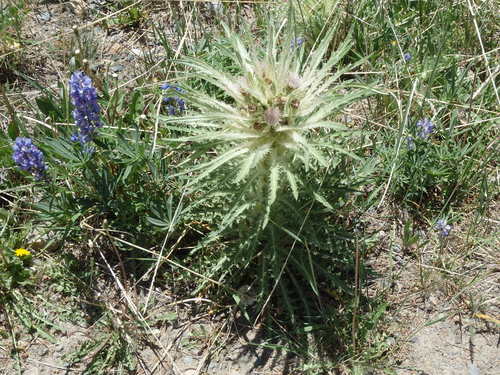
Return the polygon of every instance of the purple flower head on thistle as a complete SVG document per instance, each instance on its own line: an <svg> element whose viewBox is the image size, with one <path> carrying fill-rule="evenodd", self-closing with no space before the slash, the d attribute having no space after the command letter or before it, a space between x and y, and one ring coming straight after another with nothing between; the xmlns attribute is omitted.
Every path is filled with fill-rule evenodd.
<svg viewBox="0 0 500 375"><path fill-rule="evenodd" d="M439 235L442 237L447 237L452 229L453 228L451 225L447 224L447 221L443 219L441 219L437 221L435 228L439 231Z"/></svg>
<svg viewBox="0 0 500 375"><path fill-rule="evenodd" d="M72 113L75 123L79 130L72 135L71 140L80 142L82 145L91 141L96 129L102 126L99 116L100 111L100 107L97 101L97 92L92 83L92 80L84 73L80 71L76 71L72 75L69 82L71 99L74 106L75 107Z"/></svg>
<svg viewBox="0 0 500 375"><path fill-rule="evenodd" d="M163 98L163 102L166 103L167 109L167 113L170 115L175 115L185 111L186 110L185 101L175 94L174 96L166 96ZM160 86L160 88L168 93L170 91L175 91L179 93L183 93L183 90L179 87L175 86L165 83Z"/></svg>
<svg viewBox="0 0 500 375"><path fill-rule="evenodd" d="M421 139L425 139L432 133L434 129L434 125L429 119L425 118L423 119L418 121L416 125L418 130L418 135Z"/></svg>
<svg viewBox="0 0 500 375"><path fill-rule="evenodd" d="M305 40L303 37L297 37L293 39L292 39L290 43L290 47L291 49L298 48L302 46Z"/></svg>
<svg viewBox="0 0 500 375"><path fill-rule="evenodd" d="M37 180L43 179L47 167L43 160L44 158L43 153L33 144L31 138L17 137L13 146L13 154L12 158L19 168L30 173L34 175Z"/></svg>
<svg viewBox="0 0 500 375"><path fill-rule="evenodd" d="M406 52L408 53L404 53L403 57L405 62L409 62L410 61L412 57L410 53Z"/></svg>

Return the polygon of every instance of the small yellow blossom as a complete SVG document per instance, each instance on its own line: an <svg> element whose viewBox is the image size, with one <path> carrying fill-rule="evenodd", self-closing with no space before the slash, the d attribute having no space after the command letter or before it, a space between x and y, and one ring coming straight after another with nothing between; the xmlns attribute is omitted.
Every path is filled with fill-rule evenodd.
<svg viewBox="0 0 500 375"><path fill-rule="evenodd" d="M397 43L394 39L392 42L391 40L391 45L394 46L396 46Z"/></svg>
<svg viewBox="0 0 500 375"><path fill-rule="evenodd" d="M15 256L19 257L30 256L31 254L31 252L23 248L19 248L15 250Z"/></svg>

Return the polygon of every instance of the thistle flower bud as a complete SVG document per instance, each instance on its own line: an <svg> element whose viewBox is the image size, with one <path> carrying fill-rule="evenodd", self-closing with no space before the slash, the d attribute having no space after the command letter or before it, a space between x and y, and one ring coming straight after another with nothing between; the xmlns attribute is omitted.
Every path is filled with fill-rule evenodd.
<svg viewBox="0 0 500 375"><path fill-rule="evenodd" d="M279 109L277 108L268 108L264 113L264 118L268 125L275 126L279 124L281 117L281 113Z"/></svg>
<svg viewBox="0 0 500 375"><path fill-rule="evenodd" d="M299 75L296 73L292 72L289 74L288 81L288 86L293 89L296 89L300 87L301 85L301 79Z"/></svg>

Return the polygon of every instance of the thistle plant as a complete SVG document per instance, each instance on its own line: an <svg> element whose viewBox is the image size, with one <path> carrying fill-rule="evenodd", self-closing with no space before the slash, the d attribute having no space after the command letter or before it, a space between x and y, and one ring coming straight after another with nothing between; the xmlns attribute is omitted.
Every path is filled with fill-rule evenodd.
<svg viewBox="0 0 500 375"><path fill-rule="evenodd" d="M187 172L194 175L188 185L193 185L217 170L225 169L232 172L231 182L240 183L252 181L250 188L254 191L257 205L264 203L267 218L280 189L288 186L296 200L306 172L317 167L328 167L329 162L324 150L332 152L349 153L340 145L350 129L334 120L336 113L341 107L368 93L366 88L347 90L349 82L338 84L338 79L353 66L340 69L336 66L349 49L350 43L348 39L324 61L333 32L329 32L315 47L310 54L306 56L304 45L297 45L293 30L282 25L278 31L271 25L264 46L252 44L250 49L242 39L225 26L225 33L231 47L220 47L225 56L229 57L237 68L238 74L227 73L199 59L187 58L181 62L193 71L193 75L201 78L222 90L227 100L221 101L208 94L187 87L182 95L199 111L180 118L163 118L166 123L184 124L180 129L191 134L176 140L184 142L195 142L206 147L215 148L217 156L203 163L196 162Z"/></svg>

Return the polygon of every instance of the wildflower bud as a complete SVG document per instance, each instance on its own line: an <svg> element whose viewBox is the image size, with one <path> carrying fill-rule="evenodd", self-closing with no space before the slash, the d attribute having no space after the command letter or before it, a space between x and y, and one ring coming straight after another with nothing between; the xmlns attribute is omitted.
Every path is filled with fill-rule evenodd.
<svg viewBox="0 0 500 375"><path fill-rule="evenodd" d="M141 114L139 117L140 120L146 120L147 118L148 117L144 114Z"/></svg>
<svg viewBox="0 0 500 375"><path fill-rule="evenodd" d="M295 37L290 43L290 48L294 49L302 46L305 40L303 37Z"/></svg>
<svg viewBox="0 0 500 375"><path fill-rule="evenodd" d="M83 65L88 65L89 61L87 59L83 59L82 62Z"/></svg>
<svg viewBox="0 0 500 375"><path fill-rule="evenodd" d="M289 74L288 81L288 86L293 89L295 89L299 88L301 84L300 77L297 73L292 72Z"/></svg>
<svg viewBox="0 0 500 375"><path fill-rule="evenodd" d="M237 82L231 82L227 84L227 87L228 91L234 95L238 96L242 93L240 84Z"/></svg>
<svg viewBox="0 0 500 375"><path fill-rule="evenodd" d="M81 51L79 50L81 49L75 49L74 53L75 55L79 55Z"/></svg>
<svg viewBox="0 0 500 375"><path fill-rule="evenodd" d="M272 126L278 125L280 121L281 117L281 113L279 109L277 108L268 108L264 113L264 118L267 123Z"/></svg>

